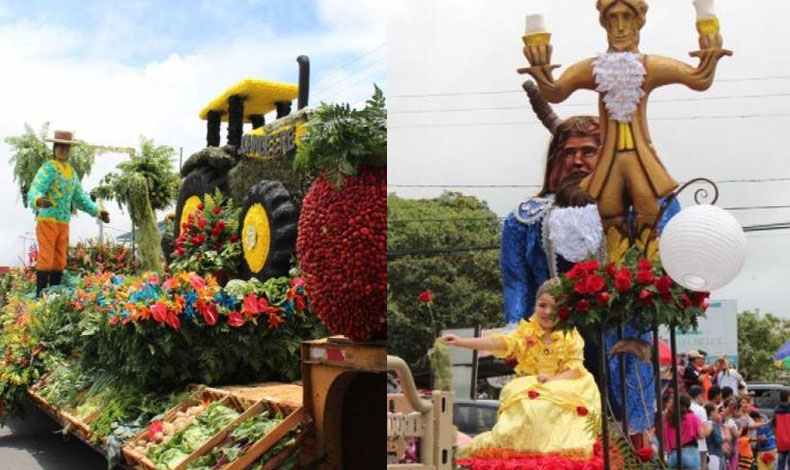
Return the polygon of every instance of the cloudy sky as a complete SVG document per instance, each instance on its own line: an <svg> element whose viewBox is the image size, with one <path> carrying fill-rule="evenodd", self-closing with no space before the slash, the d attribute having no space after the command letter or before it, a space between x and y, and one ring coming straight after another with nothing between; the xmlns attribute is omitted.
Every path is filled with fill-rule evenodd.
<svg viewBox="0 0 790 470"><path fill-rule="evenodd" d="M525 78L514 71L527 63L521 52L525 14L542 13L552 34L553 62L566 66L606 49L605 30L600 26L594 0L502 0L495 2L464 0L403 0L392 4L388 26L389 163L388 188L404 198L433 197L448 189L480 196L499 216L506 216L520 201L534 194L542 178L548 135L531 112L520 85ZM664 87L652 93L648 113L653 141L664 164L679 182L702 175L720 182L720 206L728 208L743 226L790 221L790 164L785 136L790 125L790 64L786 48L790 41L790 7L785 0L738 1L719 0L716 5L725 46L735 51L733 57L721 60L715 84L706 92L694 92L681 86ZM756 308L790 318L790 297L786 294L790 267L790 230L747 233L747 262L737 280L714 293L714 297L737 299L739 309ZM687 54L698 47L692 0L653 0L641 36L640 51L659 54L696 64ZM555 108L561 116L597 113L595 93L580 92ZM691 199L685 194L680 201L687 206ZM493 186L467 188L462 185Z"/></svg>
<svg viewBox="0 0 790 470"><path fill-rule="evenodd" d="M205 146L205 123L196 116L202 107L236 81L249 77L297 83L296 55L305 54L311 58L311 106L321 101L360 103L371 94L374 82L386 89L386 17L377 0L250 0L172 1L134 0L121 2L60 0L54 1L33 0L22 2L0 0L0 54L3 72L0 76L0 136L21 135L26 122L36 128L50 121L52 129L74 130L77 138L93 143L137 148L140 135L183 151L184 159ZM33 213L22 207L8 162L9 148L3 141L0 145L0 199L3 203L3 218L13 223L0 224L0 265L18 264L25 242L22 237L34 235ZM122 155L101 155L90 176L82 182L88 190L124 159ZM71 240L96 236L98 230L95 221L83 213L72 222ZM112 203L110 236L130 229L129 218Z"/></svg>

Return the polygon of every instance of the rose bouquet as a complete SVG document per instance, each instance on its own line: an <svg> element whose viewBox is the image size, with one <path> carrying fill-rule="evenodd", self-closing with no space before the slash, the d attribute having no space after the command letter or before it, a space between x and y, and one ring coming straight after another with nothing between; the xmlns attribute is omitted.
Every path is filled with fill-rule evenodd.
<svg viewBox="0 0 790 470"><path fill-rule="evenodd" d="M708 305L709 292L694 292L682 287L671 279L662 269L660 263L643 258L637 250L631 248L619 262L602 266L595 258L576 263L569 271L560 277L560 284L551 291L557 302L555 313L558 320L557 327L563 330L570 330L576 327L600 326L613 327L622 322L632 323L639 327L650 328L653 324L672 325L686 331L697 326L697 318L705 313Z"/></svg>

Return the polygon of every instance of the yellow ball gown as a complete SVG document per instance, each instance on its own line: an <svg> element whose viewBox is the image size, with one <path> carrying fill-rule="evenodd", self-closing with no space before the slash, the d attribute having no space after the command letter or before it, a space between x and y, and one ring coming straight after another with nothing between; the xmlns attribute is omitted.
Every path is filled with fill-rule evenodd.
<svg viewBox="0 0 790 470"><path fill-rule="evenodd" d="M518 363L514 371L520 376L509 382L501 392L497 423L492 430L476 436L463 452L466 456L498 458L518 454L549 454L561 456L584 458L592 456L595 439L588 431L590 415L601 415L601 399L594 378L583 366L584 341L576 329L567 333L557 331L550 333L550 343L543 341L545 333L534 314L529 321L522 320L516 330L509 335L497 334L505 343L508 349L496 352L500 357L516 356ZM553 375L568 370L578 370L581 376L576 379L560 379L542 383L537 382L537 374Z"/></svg>

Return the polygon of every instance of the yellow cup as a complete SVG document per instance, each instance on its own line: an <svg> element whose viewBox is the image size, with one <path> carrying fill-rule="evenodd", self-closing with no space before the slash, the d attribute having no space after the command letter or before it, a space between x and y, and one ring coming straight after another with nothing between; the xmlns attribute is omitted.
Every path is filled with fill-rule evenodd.
<svg viewBox="0 0 790 470"><path fill-rule="evenodd" d="M551 34L547 32L541 32L539 33L533 33L522 37L525 46L532 46L545 45L549 44Z"/></svg>

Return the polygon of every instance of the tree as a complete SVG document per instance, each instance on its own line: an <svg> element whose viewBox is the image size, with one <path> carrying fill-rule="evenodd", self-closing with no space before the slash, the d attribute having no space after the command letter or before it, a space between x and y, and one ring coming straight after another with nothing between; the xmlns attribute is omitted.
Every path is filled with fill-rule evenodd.
<svg viewBox="0 0 790 470"><path fill-rule="evenodd" d="M781 319L769 313L761 316L760 312L744 311L739 313L737 318L738 336L739 368L747 380L754 381L763 381L776 380L778 370L774 365L773 357L776 352L790 337L790 319Z"/></svg>
<svg viewBox="0 0 790 470"><path fill-rule="evenodd" d="M413 365L423 358L433 343L433 332L447 327L469 327L480 324L484 327L500 326L503 321L498 248L431 255L408 255L392 257L388 260L387 345L389 354L399 355ZM430 248L451 248L499 246L501 226L495 213L490 210L485 203L471 196L448 192L435 199L408 200L391 194L388 198L388 254ZM434 294L430 313L417 297L423 290L431 290Z"/></svg>
<svg viewBox="0 0 790 470"><path fill-rule="evenodd" d="M13 166L14 180L18 183L23 205L27 208L27 195L36 173L43 163L53 158L53 152L45 140L49 134L49 123L46 122L37 134L29 124L25 123L25 131L24 135L7 137L4 141L11 146L12 152L9 161ZM97 154L113 152L129 153L130 149L126 148L81 144L71 148L70 163L80 179L89 175Z"/></svg>
<svg viewBox="0 0 790 470"><path fill-rule="evenodd" d="M140 229L135 241L140 249L140 262L142 270L162 272L161 253L161 236L157 227L154 211L170 207L177 196L180 180L177 173L173 170L172 161L175 151L169 146L155 146L153 140L141 136L139 153L133 154L129 160L120 163L117 167L121 172L111 172L103 178L102 183L91 192L93 197L116 200L122 208L127 205L134 225Z"/></svg>

